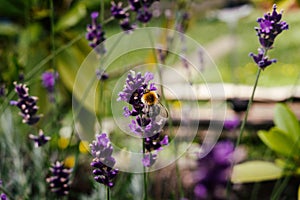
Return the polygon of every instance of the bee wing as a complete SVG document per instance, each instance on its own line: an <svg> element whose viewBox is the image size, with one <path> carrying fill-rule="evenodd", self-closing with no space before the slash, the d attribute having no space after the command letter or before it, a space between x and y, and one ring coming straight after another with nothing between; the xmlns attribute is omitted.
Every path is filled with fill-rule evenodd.
<svg viewBox="0 0 300 200"><path fill-rule="evenodd" d="M160 108L159 113L159 115L164 118L168 118L169 116L168 110L167 110L165 106L163 106L160 102L156 105Z"/></svg>

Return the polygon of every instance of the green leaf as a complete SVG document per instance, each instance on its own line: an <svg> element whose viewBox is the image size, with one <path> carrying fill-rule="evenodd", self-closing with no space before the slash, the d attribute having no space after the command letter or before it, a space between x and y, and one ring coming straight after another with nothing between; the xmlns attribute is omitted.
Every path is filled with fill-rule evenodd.
<svg viewBox="0 0 300 200"><path fill-rule="evenodd" d="M271 149L276 152L286 156L291 156L295 142L290 138L288 137L287 133L286 133L280 129L279 129L275 127L268 131L260 131L259 130L258 135L263 142Z"/></svg>
<svg viewBox="0 0 300 200"><path fill-rule="evenodd" d="M283 171L282 168L278 167L278 166L271 162L264 161L260 161L256 160L257 161L248 161L234 166L232 175L231 180L234 183L244 183L257 182L271 180L277 179L281 177Z"/></svg>
<svg viewBox="0 0 300 200"><path fill-rule="evenodd" d="M55 32L59 31L64 30L71 27L75 25L86 16L86 5L83 3L79 3L69 11L63 16L60 19L57 23L54 29Z"/></svg>
<svg viewBox="0 0 300 200"><path fill-rule="evenodd" d="M300 126L297 118L293 112L284 104L277 104L275 108L275 111L274 122L277 127L287 133L288 136L295 141L297 141L300 135Z"/></svg>

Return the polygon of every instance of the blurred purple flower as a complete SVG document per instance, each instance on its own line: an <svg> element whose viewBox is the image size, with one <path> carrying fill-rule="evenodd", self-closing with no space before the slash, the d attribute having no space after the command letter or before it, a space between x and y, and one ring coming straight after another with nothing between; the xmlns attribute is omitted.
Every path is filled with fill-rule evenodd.
<svg viewBox="0 0 300 200"><path fill-rule="evenodd" d="M132 11L136 13L136 20L142 22L142 23L146 23L150 21L152 17L152 13L149 9L154 2L160 0L128 0L129 7ZM119 19L120 26L123 31L127 33L131 33L136 27L136 25L130 21L130 13L126 11L128 10L127 8L123 8L123 6L122 2L115 3L113 0L112 5L110 10L112 15L115 19Z"/></svg>
<svg viewBox="0 0 300 200"><path fill-rule="evenodd" d="M152 6L151 5L156 1L160 1L158 0L128 0L130 6L132 10L138 12L143 6L148 8Z"/></svg>
<svg viewBox="0 0 300 200"><path fill-rule="evenodd" d="M143 7L143 9L139 9L137 13L137 20L143 23L146 23L150 21L152 17L152 14L147 7Z"/></svg>
<svg viewBox="0 0 300 200"><path fill-rule="evenodd" d="M102 54L106 53L105 52L105 49L102 43L105 39L105 34L102 28L101 24L98 24L97 21L99 14L98 12L93 12L92 11L91 16L92 23L87 25L87 30L86 39L89 41L89 45L97 51L97 53Z"/></svg>
<svg viewBox="0 0 300 200"><path fill-rule="evenodd" d="M272 48L272 46L276 37L284 30L288 30L289 26L285 21L281 21L282 15L282 11L281 13L277 13L276 8L277 10L277 7L275 3L273 6L273 12L271 13L266 13L263 18L258 18L257 21L259 23L259 27L254 28L257 32L257 36L258 34L260 44L266 49L268 49Z"/></svg>
<svg viewBox="0 0 300 200"><path fill-rule="evenodd" d="M95 181L96 181L109 187L113 187L114 185L113 181L112 180L118 173L118 169L112 169L115 164L115 160L112 156L113 148L109 139L106 134L107 133L102 133L103 134L98 134L96 135L96 139L95 141L94 139L90 145L92 155L94 158L90 165L97 169L94 169L93 172Z"/></svg>
<svg viewBox="0 0 300 200"><path fill-rule="evenodd" d="M105 71L98 69L96 69L96 76L98 80L102 80L103 81L108 79L109 77L109 76Z"/></svg>
<svg viewBox="0 0 300 200"><path fill-rule="evenodd" d="M50 168L51 174L52 175L45 180L49 183L51 190L51 192L55 193L59 196L64 196L68 194L70 189L70 175L72 171L73 170L65 167L63 162L56 161Z"/></svg>
<svg viewBox="0 0 300 200"><path fill-rule="evenodd" d="M1 193L0 198L0 200L9 200L5 194L3 193Z"/></svg>
<svg viewBox="0 0 300 200"><path fill-rule="evenodd" d="M39 120L40 119L40 115L36 115L36 114L38 110L37 102L38 98L34 96L29 96L28 90L29 91L28 87L24 84L18 84L15 82L14 81L15 89L16 93L17 93L19 98L18 101L12 100L14 101L10 101L10 104L16 106L20 109L21 112L19 113L23 118L23 123L27 123L28 125L32 125L36 124Z"/></svg>
<svg viewBox="0 0 300 200"><path fill-rule="evenodd" d="M137 12L142 6L141 2L145 1L144 0L140 1L142 0L128 0L131 10L136 11Z"/></svg>
<svg viewBox="0 0 300 200"><path fill-rule="evenodd" d="M47 143L51 138L52 137L47 136L46 137L41 129L39 130L39 134L40 135L36 136L32 134L29 135L29 138L35 142L35 147L40 147Z"/></svg>
<svg viewBox="0 0 300 200"><path fill-rule="evenodd" d="M232 131L236 129L240 124L240 119L237 117L235 116L231 119L226 119L224 122L224 128L229 131Z"/></svg>
<svg viewBox="0 0 300 200"><path fill-rule="evenodd" d="M47 71L42 74L42 83L45 88L46 88L49 93L50 93L54 92L54 88L56 80L57 80L59 75L58 76L58 72Z"/></svg>
<svg viewBox="0 0 300 200"><path fill-rule="evenodd" d="M120 21L120 26L124 32L129 33L131 33L136 27L136 25L135 24L131 24L131 23L128 17Z"/></svg>
<svg viewBox="0 0 300 200"><path fill-rule="evenodd" d="M194 175L196 183L196 185L194 189L194 193L197 199L226 199L226 188L227 182L230 177L231 171L231 165L234 160L234 144L229 141L223 141L217 143L210 153L205 156L205 157L198 160L198 168Z"/></svg>
<svg viewBox="0 0 300 200"><path fill-rule="evenodd" d="M123 19L128 17L129 15L129 13L126 13L126 12L122 6L122 2L118 2L118 4L116 4L113 0L111 3L112 5L110 10L112 15L115 19Z"/></svg>

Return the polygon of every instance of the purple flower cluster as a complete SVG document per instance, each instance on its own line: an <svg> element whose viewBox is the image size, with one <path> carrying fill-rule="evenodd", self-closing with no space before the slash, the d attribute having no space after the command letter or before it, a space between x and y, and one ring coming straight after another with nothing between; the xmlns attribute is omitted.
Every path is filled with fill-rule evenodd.
<svg viewBox="0 0 300 200"><path fill-rule="evenodd" d="M66 168L63 163L63 162L56 161L51 167L50 170L52 174L51 177L47 178L46 180L49 184L52 192L57 194L59 196L63 196L68 194L69 193L70 185L70 175L72 171L72 169Z"/></svg>
<svg viewBox="0 0 300 200"><path fill-rule="evenodd" d="M1 193L0 196L0 200L8 200L7 196L3 193Z"/></svg>
<svg viewBox="0 0 300 200"><path fill-rule="evenodd" d="M114 185L113 181L112 181L118 173L118 169L112 169L115 164L115 160L112 156L113 150L113 148L109 139L106 133L102 133L101 135L97 134L96 136L96 140L92 141L90 145L92 155L94 158L90 165L95 168L97 168L93 170L94 178L96 181L109 187L113 187Z"/></svg>
<svg viewBox="0 0 300 200"><path fill-rule="evenodd" d="M262 46L263 47L267 49L272 48L272 46L277 35L278 35L284 30L288 30L289 26L288 25L285 21L281 21L282 16L282 12L278 14L276 10L277 8L276 4L273 5L273 10L272 14L270 13L266 13L263 18L258 18L257 22L259 23L259 27L256 27L255 29L259 38L259 41Z"/></svg>
<svg viewBox="0 0 300 200"><path fill-rule="evenodd" d="M127 32L132 31L136 26L135 24L130 22L130 13L128 12L129 9L132 11L136 13L136 20L142 23L146 23L150 21L152 17L152 12L151 14L150 8L154 1L160 1L158 0L128 0L128 2L129 8L124 8L122 3L120 2L116 3L112 1L111 12L112 16L116 19L120 20L120 25L123 30Z"/></svg>
<svg viewBox="0 0 300 200"><path fill-rule="evenodd" d="M33 125L37 123L39 121L40 117L40 115L36 115L36 114L38 110L37 102L38 98L34 96L30 96L28 92L29 91L28 87L24 84L18 84L15 82L14 81L15 89L16 93L17 93L19 98L18 101L10 101L10 104L16 106L21 110L20 114L23 118L23 123L25 123L29 125Z"/></svg>
<svg viewBox="0 0 300 200"><path fill-rule="evenodd" d="M240 119L236 116L235 115L232 119L228 119L224 121L224 129L229 130L227 131L232 131L236 129L240 124Z"/></svg>
<svg viewBox="0 0 300 200"><path fill-rule="evenodd" d="M36 136L32 134L29 135L29 138L34 141L35 145L35 147L40 147L47 143L51 138L52 137L46 136L45 136L42 130L39 130L39 134L40 135Z"/></svg>
<svg viewBox="0 0 300 200"><path fill-rule="evenodd" d="M106 53L105 52L105 50L103 44L101 44L105 39L105 33L102 29L102 28L101 24L98 24L97 21L99 14L98 12L93 12L92 11L91 16L92 23L87 25L87 31L86 38L89 42L89 45L97 51L97 53L102 54ZM99 45L100 44L102 45Z"/></svg>
<svg viewBox="0 0 300 200"><path fill-rule="evenodd" d="M198 166L197 170L194 175L196 183L194 190L194 194L197 199L226 199L226 188L227 182L230 177L231 171L231 165L233 161L234 144L229 141L223 141L217 143L210 153L205 157L198 160Z"/></svg>
<svg viewBox="0 0 300 200"><path fill-rule="evenodd" d="M154 83L149 83L154 77L152 73L146 72L143 77L140 72L136 74L134 71L130 71L127 77L124 87L123 91L120 91L118 101L125 101L131 105L132 109L126 106L124 108L124 116L127 117L132 116L136 118L129 124L130 131L143 138L144 156L142 162L144 166L149 167L153 165L157 157L158 152L162 150L162 146L168 145L168 136L162 136L163 127L166 121L166 119L158 116L160 108L153 104L151 108L152 112L149 117L149 106L145 104L142 100L145 90L150 91L156 91L157 89Z"/></svg>
<svg viewBox="0 0 300 200"><path fill-rule="evenodd" d="M123 91L120 92L119 95L118 101L124 101L132 105L132 110L130 111L128 107L124 107L124 116L128 117L129 116L135 116L143 114L144 104L141 100L145 90L148 86L149 85L149 91L154 91L158 89L153 85L155 84L149 84L149 83L152 79L153 81L154 76L152 73L146 72L144 76L139 72L136 75L134 71L130 71L127 77L125 86L124 87ZM144 123L144 120L140 120L143 121Z"/></svg>
<svg viewBox="0 0 300 200"><path fill-rule="evenodd" d="M58 72L47 71L42 74L42 85L46 88L49 93L53 93L54 91L54 89L55 83L58 78Z"/></svg>
<svg viewBox="0 0 300 200"><path fill-rule="evenodd" d="M282 16L282 12L280 13L276 12L277 6L274 4L272 13L266 13L263 18L260 18L256 21L259 23L259 27L256 27L255 29L259 38L259 41L262 47L258 49L258 53L256 56L253 52L248 55L251 56L256 64L257 64L259 68L264 69L271 64L276 62L276 59L270 59L266 56L267 50L271 49L273 46L276 37L284 30L288 30L289 26L285 21L281 21Z"/></svg>

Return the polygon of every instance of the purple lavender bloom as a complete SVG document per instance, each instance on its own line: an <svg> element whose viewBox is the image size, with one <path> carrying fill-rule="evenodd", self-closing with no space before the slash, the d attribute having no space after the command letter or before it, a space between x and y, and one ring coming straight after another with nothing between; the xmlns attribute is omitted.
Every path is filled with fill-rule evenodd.
<svg viewBox="0 0 300 200"><path fill-rule="evenodd" d="M16 91L19 97L18 101L10 101L10 104L16 106L20 109L21 112L19 113L23 118L23 123L25 123L29 125L33 125L37 123L39 121L40 117L41 116L37 115L36 114L38 110L37 102L38 98L34 96L29 96L28 90L29 91L28 87L24 84L17 84L15 81L14 83L15 87L15 91Z"/></svg>
<svg viewBox="0 0 300 200"><path fill-rule="evenodd" d="M131 24L129 19L128 17L120 21L120 26L123 31L127 33L131 33L136 27L136 26L135 24Z"/></svg>
<svg viewBox="0 0 300 200"><path fill-rule="evenodd" d="M46 88L49 93L55 92L54 91L55 81L57 80L59 75L58 76L58 72L47 71L42 74L42 83L45 88Z"/></svg>
<svg viewBox="0 0 300 200"><path fill-rule="evenodd" d="M259 23L259 27L254 28L257 32L257 36L258 34L260 44L266 49L268 49L272 48L272 46L276 37L284 30L288 30L289 26L285 21L281 21L282 16L282 12L278 14L276 10L277 8L276 4L273 5L273 10L272 14L270 13L266 13L263 18L260 18L256 21Z"/></svg>
<svg viewBox="0 0 300 200"><path fill-rule="evenodd" d="M152 17L152 14L147 7L143 7L143 9L139 9L139 11L137 13L137 20L143 23L146 23L150 21Z"/></svg>
<svg viewBox="0 0 300 200"><path fill-rule="evenodd" d="M98 53L103 54L105 53L105 50L103 45L98 45L101 44L105 39L105 34L102 28L101 24L98 24L97 21L99 14L98 12L92 12L91 15L92 23L87 25L87 31L86 38L89 42L89 45L97 51Z"/></svg>
<svg viewBox="0 0 300 200"><path fill-rule="evenodd" d="M155 119L151 119L150 123L146 126L143 130L144 135L146 136L143 141L145 150L145 154L143 159L142 160L143 165L147 167L148 167L152 166L155 162L157 158L158 153L163 149L163 146L165 146L169 144L169 139L167 135L163 136L162 133L162 129L165 122L156 122Z"/></svg>
<svg viewBox="0 0 300 200"><path fill-rule="evenodd" d="M130 115L135 116L141 114L142 114L144 106L144 105L141 99L144 93L144 90L148 87L149 81L153 79L154 77L152 73L148 72L147 71L143 77L141 73L134 74L136 73L134 71L130 71L128 75L126 80L126 84L124 85L124 89L118 94L119 98L118 97L117 101L124 101L132 105L133 107L132 111L130 111L126 110L125 115L126 117L130 112ZM150 90L156 90L156 89L152 84L152 87L150 87Z"/></svg>
<svg viewBox="0 0 300 200"><path fill-rule="evenodd" d="M0 198L0 200L9 200L5 194L3 193L1 193Z"/></svg>
<svg viewBox="0 0 300 200"><path fill-rule="evenodd" d="M249 56L253 58L254 62L258 65L258 67L264 70L265 68L273 63L275 63L278 61L275 59L271 59L269 60L267 56L264 56L264 50L259 48L258 53L256 56L254 53L250 53Z"/></svg>
<svg viewBox="0 0 300 200"><path fill-rule="evenodd" d="M68 194L70 189L70 175L72 171L73 170L65 167L63 162L56 161L50 168L51 174L53 175L48 178L45 180L49 183L51 190L51 192L55 193L59 196L64 196Z"/></svg>
<svg viewBox="0 0 300 200"><path fill-rule="evenodd" d="M29 135L29 138L35 142L35 147L37 147L35 148L40 147L47 143L51 138L52 137L47 136L46 137L41 129L39 130L39 134L40 135L36 136L32 134Z"/></svg>
<svg viewBox="0 0 300 200"><path fill-rule="evenodd" d="M146 153L143 158L142 160L142 164L146 167L148 167L152 166L155 162L157 158L157 154L155 153Z"/></svg>
<svg viewBox="0 0 300 200"><path fill-rule="evenodd" d="M126 13L124 9L123 7L122 9L122 2L118 2L118 4L117 4L113 1L110 3L112 4L111 8L111 12L112 16L116 19L123 19L128 17L129 15L129 13Z"/></svg>
<svg viewBox="0 0 300 200"><path fill-rule="evenodd" d="M224 123L224 128L229 131L233 131L234 130L238 127L240 123L240 119L239 118L235 116L234 118L225 120Z"/></svg>
<svg viewBox="0 0 300 200"><path fill-rule="evenodd" d="M137 0L128 0L128 1L130 5L131 10L136 11L137 12L142 6L141 2L143 1Z"/></svg>
<svg viewBox="0 0 300 200"><path fill-rule="evenodd" d="M163 146L168 145L168 136L162 136L163 127L166 121L166 118L160 117L159 114L160 108L155 104L151 106L151 116L150 114L149 105L142 101L142 97L145 95L145 90L152 91L156 91L157 89L154 83L149 83L154 77L152 73L146 72L144 76L140 73L135 74L134 70L130 72L127 77L124 87L123 91L120 91L118 101L122 100L133 106L131 110L126 106L123 108L125 117L134 116L135 118L129 125L131 132L143 138L144 148L144 156L142 162L144 166L149 167L153 165L157 157L158 153L162 148Z"/></svg>
<svg viewBox="0 0 300 200"><path fill-rule="evenodd" d="M90 145L92 155L94 158L90 165L97 169L94 169L93 172L95 181L96 181L109 187L113 187L114 185L113 181L112 181L118 173L118 169L112 169L115 164L115 160L112 156L113 148L109 139L105 132L101 134L97 134L96 136L96 140L92 141Z"/></svg>
<svg viewBox="0 0 300 200"><path fill-rule="evenodd" d="M198 160L198 168L194 176L197 183L194 189L194 194L197 199L226 199L226 188L227 182L230 177L231 169L231 165L233 161L234 144L229 141L223 141L217 143L210 153L206 155L207 156Z"/></svg>
<svg viewBox="0 0 300 200"><path fill-rule="evenodd" d="M131 8L132 10L138 12L140 8L141 9L144 6L148 8L156 1L160 1L158 0L128 0Z"/></svg>

